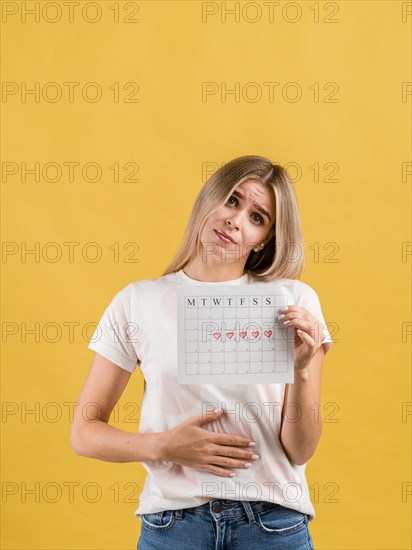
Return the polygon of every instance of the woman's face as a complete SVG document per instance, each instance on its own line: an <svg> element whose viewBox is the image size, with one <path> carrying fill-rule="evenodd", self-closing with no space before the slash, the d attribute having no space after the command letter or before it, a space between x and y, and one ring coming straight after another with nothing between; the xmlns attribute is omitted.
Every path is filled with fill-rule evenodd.
<svg viewBox="0 0 412 550"><path fill-rule="evenodd" d="M273 191L270 187L256 180L246 180L234 190L228 201L207 219L201 235L201 241L206 255L217 255L223 261L235 261L246 260L252 248L259 247L259 252L261 243L266 243L274 233L275 221L275 199ZM222 233L229 238L227 240Z"/></svg>

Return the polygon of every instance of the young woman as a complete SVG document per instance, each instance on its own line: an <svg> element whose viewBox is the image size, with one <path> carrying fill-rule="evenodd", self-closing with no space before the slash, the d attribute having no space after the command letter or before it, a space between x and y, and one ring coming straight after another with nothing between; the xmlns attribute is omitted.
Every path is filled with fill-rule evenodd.
<svg viewBox="0 0 412 550"><path fill-rule="evenodd" d="M208 180L198 195L179 252L161 277L133 282L118 292L104 313L89 345L96 353L89 373L81 392L73 423L71 438L73 450L80 455L112 462L142 462L148 473L135 515L142 521L138 550L249 550L254 546L260 549L314 549L307 523L315 518L305 474L306 463L313 456L320 437L322 424L319 414L321 395L321 376L323 360L332 343L316 292L308 285L298 280L304 265L303 242L295 192L286 170L261 156L244 156L227 163ZM177 335L176 290L178 285L242 285L288 283L293 290L293 301L283 312L273 311L274 320L283 327L294 327L294 384L181 385L177 383ZM110 415L137 364L142 371L145 383L139 433L130 433L108 425Z"/></svg>

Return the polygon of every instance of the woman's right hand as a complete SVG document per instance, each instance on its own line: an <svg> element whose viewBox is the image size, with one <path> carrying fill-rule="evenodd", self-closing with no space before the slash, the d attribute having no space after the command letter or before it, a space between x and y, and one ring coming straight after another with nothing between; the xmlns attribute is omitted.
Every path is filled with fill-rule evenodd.
<svg viewBox="0 0 412 550"><path fill-rule="evenodd" d="M192 416L171 429L163 433L162 459L184 466L189 467L227 477L236 473L231 470L226 470L224 466L232 468L244 468L246 463L251 465L252 454L258 457L253 449L249 445L251 440L242 436L212 432L201 427L203 425L214 421L222 415L223 411Z"/></svg>

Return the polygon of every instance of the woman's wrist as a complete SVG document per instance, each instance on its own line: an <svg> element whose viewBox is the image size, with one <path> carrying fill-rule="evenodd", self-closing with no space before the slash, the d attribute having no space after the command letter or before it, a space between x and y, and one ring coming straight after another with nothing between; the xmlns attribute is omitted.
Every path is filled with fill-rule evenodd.
<svg viewBox="0 0 412 550"><path fill-rule="evenodd" d="M143 445L146 449L147 461L167 461L167 432L152 432L154 433L137 434L142 436L146 439L139 445Z"/></svg>
<svg viewBox="0 0 412 550"><path fill-rule="evenodd" d="M306 366L302 368L298 368L294 370L294 376L295 380L302 381L308 381L310 378L310 372L309 365Z"/></svg>

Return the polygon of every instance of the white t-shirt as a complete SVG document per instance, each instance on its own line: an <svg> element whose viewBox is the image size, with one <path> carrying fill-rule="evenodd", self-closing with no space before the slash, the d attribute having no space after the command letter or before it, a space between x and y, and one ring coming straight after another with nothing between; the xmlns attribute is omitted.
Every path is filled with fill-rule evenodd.
<svg viewBox="0 0 412 550"><path fill-rule="evenodd" d="M181 270L158 278L133 282L117 293L103 315L88 347L129 372L133 372L138 364L144 376L145 382L139 433L167 431L191 416L200 414L219 404L227 411L221 418L202 427L211 431L250 437L257 445L243 449L254 450L260 457L249 469L235 468L236 476L230 478L165 461L141 462L148 473L135 515L140 519L143 514L197 506L214 499L221 499L274 502L309 515L311 522L315 516L305 475L306 464L298 466L290 464L279 439L285 384L178 385L177 380L177 315L176 288L178 284L219 285L267 284L255 279L248 273L234 280L222 282L205 282L194 280ZM326 354L332 343L316 292L307 284L294 279L278 279L276 283L286 283L292 286L295 304L306 308L322 323L325 337L322 342ZM296 412L289 412L293 418Z"/></svg>

